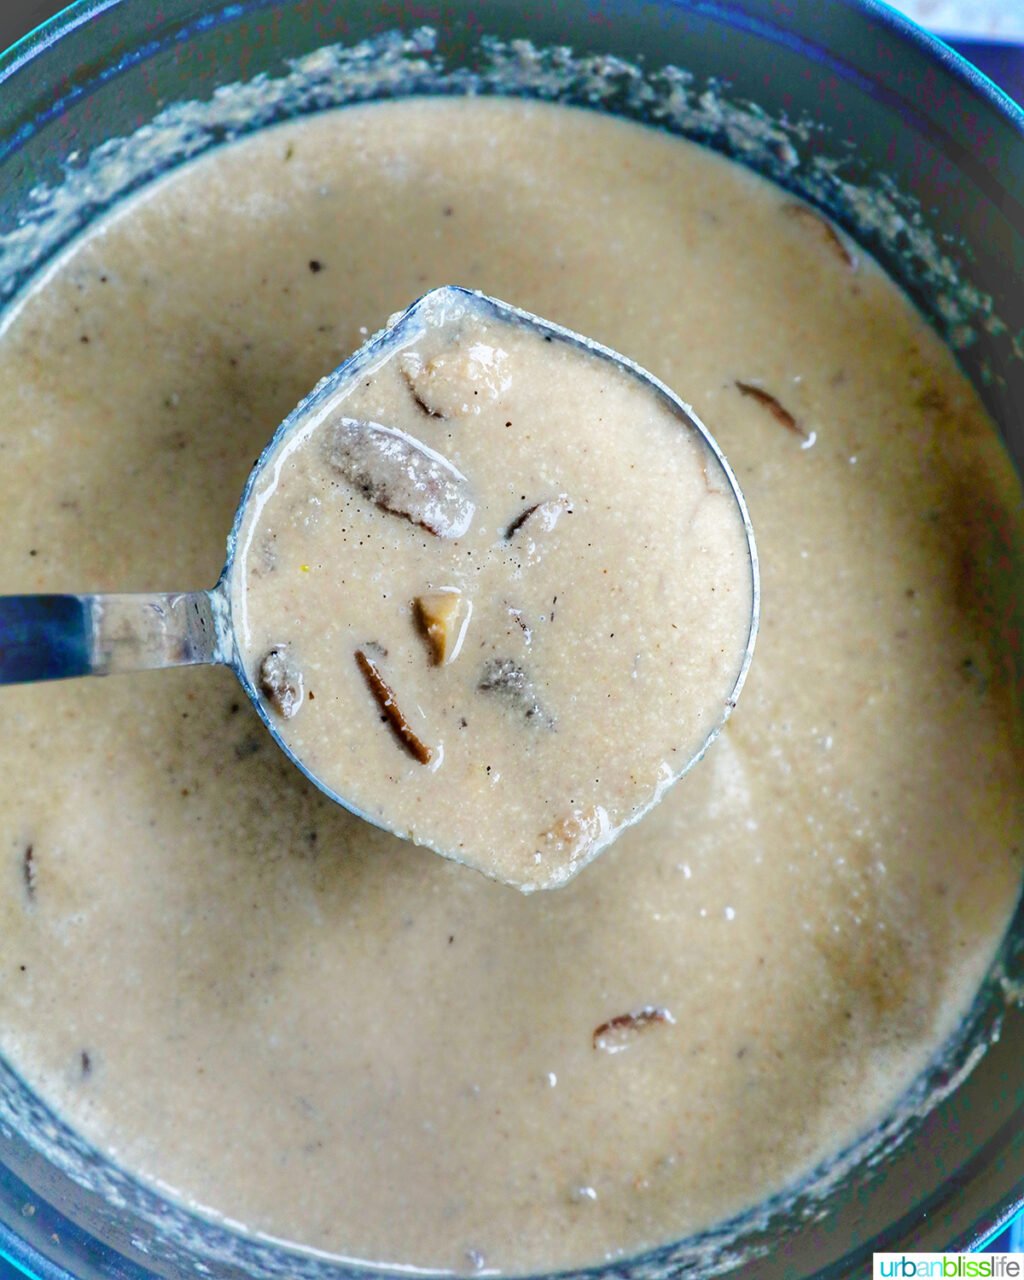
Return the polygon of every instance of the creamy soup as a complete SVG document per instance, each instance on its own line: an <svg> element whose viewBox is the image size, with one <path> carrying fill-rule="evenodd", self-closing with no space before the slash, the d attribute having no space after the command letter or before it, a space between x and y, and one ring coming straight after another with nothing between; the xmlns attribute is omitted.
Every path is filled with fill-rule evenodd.
<svg viewBox="0 0 1024 1280"><path fill-rule="evenodd" d="M470 285L586 334L637 360L693 404L734 466L757 532L764 587L759 647L739 707L704 760L573 882L528 897L358 820L323 796L278 752L228 670L208 668L3 690L0 1049L25 1078L98 1147L193 1205L320 1250L383 1262L512 1272L596 1262L705 1228L794 1183L881 1118L954 1030L988 969L1019 893L1024 774L994 587L1021 520L1021 493L991 423L946 349L877 266L789 196L701 148L595 113L519 101L434 99L369 105L301 121L223 148L154 186L78 243L16 308L0 336L0 421L5 422L0 583L5 592L193 588L216 580L234 510L254 458L301 397L388 316L434 285ZM549 489L518 489L522 505L563 492L556 474Z"/></svg>
<svg viewBox="0 0 1024 1280"><path fill-rule="evenodd" d="M645 811L700 752L733 703L752 628L753 576L743 511L710 444L659 386L558 333L456 290L437 290L298 412L260 471L239 534L231 592L245 666L288 745L322 782L388 828L528 891L563 884Z"/></svg>

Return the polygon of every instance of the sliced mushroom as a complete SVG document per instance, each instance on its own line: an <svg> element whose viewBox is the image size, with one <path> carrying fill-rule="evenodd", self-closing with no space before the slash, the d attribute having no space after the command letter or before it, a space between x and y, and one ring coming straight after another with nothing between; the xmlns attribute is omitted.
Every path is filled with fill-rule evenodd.
<svg viewBox="0 0 1024 1280"><path fill-rule="evenodd" d="M563 515L572 512L572 504L567 494L561 494L556 497L534 503L519 514L508 526L505 533L506 540L512 540L518 532L526 526L531 534L553 531Z"/></svg>
<svg viewBox="0 0 1024 1280"><path fill-rule="evenodd" d="M415 351L404 352L400 360L400 366L416 402L427 415L443 419L451 419L479 414L485 406L496 404L512 384L508 355L503 349L478 340L457 342L449 349L426 361Z"/></svg>
<svg viewBox="0 0 1024 1280"><path fill-rule="evenodd" d="M479 691L495 695L501 698L511 710L518 712L528 721L546 724L551 729L556 722L548 714L539 699L533 684L524 669L510 658L494 658L486 663L477 687Z"/></svg>
<svg viewBox="0 0 1024 1280"><path fill-rule="evenodd" d="M286 719L293 718L302 707L304 692L304 682L301 670L289 654L286 646L278 646L269 650L261 662L258 675L259 689L276 713Z"/></svg>
<svg viewBox="0 0 1024 1280"><path fill-rule="evenodd" d="M808 433L789 410L785 407L777 397L758 385L737 380L735 386L743 396L754 400L768 410L777 422L789 431L804 439L808 439Z"/></svg>
<svg viewBox="0 0 1024 1280"><path fill-rule="evenodd" d="M821 213L802 203L791 201L782 206L784 213L818 235L824 245L850 270L857 270L857 260L845 241L830 220Z"/></svg>
<svg viewBox="0 0 1024 1280"><path fill-rule="evenodd" d="M365 649L358 649L355 654L356 663L381 711L383 717L389 724L399 742L421 765L429 764L433 758L434 750L419 738L398 705L394 692L383 676L376 662L369 657Z"/></svg>
<svg viewBox="0 0 1024 1280"><path fill-rule="evenodd" d="M471 604L457 589L448 589L424 594L416 598L414 605L417 621L430 647L435 665L446 665L455 660L462 646L471 611Z"/></svg>
<svg viewBox="0 0 1024 1280"><path fill-rule="evenodd" d="M653 1006L645 1006L638 1010L617 1016L596 1027L592 1035L593 1049L610 1054L618 1053L630 1047L639 1035L658 1026L675 1024L675 1019L667 1009Z"/></svg>
<svg viewBox="0 0 1024 1280"><path fill-rule="evenodd" d="M376 423L341 417L329 432L328 459L331 466L354 488L385 511L406 518L438 537L451 539L461 537L470 527L475 511L467 479L446 458L406 433Z"/></svg>

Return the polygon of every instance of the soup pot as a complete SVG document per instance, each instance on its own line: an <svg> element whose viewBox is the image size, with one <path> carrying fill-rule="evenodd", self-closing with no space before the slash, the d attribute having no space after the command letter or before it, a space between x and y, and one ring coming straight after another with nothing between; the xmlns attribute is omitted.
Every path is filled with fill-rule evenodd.
<svg viewBox="0 0 1024 1280"><path fill-rule="evenodd" d="M9 305L40 269L92 220L160 173L234 137L305 112L403 93L511 93L569 102L650 122L729 154L822 207L884 264L948 340L998 423L1019 467L1024 455L1024 114L962 59L875 0L347 0L80 0L0 58L0 306ZM713 1272L741 1277L853 1277L870 1273L871 1252L975 1247L1000 1228L1024 1200L1024 1014L1020 1007L1024 915L1018 913L995 968L965 1024L886 1126L836 1161L826 1178L705 1235L581 1274L640 1280ZM222 1280L338 1280L384 1273L246 1237L224 1224L192 1214L126 1174L77 1136L0 1061L0 1255L24 1275L49 1280L217 1275ZM1018 674L1024 664L1024 549L1019 550L1000 603ZM252 92L222 92L258 77Z"/></svg>

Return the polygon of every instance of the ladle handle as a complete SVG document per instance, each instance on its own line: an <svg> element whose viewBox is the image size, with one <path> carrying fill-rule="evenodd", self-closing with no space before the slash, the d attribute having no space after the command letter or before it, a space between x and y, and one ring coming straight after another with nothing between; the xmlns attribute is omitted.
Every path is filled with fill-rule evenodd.
<svg viewBox="0 0 1024 1280"><path fill-rule="evenodd" d="M0 685L170 667L231 661L229 629L218 590L189 593L156 594L0 596Z"/></svg>

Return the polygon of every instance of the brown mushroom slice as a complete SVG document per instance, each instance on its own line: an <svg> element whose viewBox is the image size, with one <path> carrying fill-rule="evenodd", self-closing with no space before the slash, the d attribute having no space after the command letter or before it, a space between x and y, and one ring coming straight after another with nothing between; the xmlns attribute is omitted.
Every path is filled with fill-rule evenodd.
<svg viewBox="0 0 1024 1280"><path fill-rule="evenodd" d="M596 1027L592 1034L593 1049L609 1054L615 1054L630 1048L640 1035L658 1026L674 1025L675 1019L667 1009L654 1006L645 1006L638 1010L617 1016Z"/></svg>
<svg viewBox="0 0 1024 1280"><path fill-rule="evenodd" d="M445 589L418 596L414 603L417 622L430 647L434 665L446 665L454 661L462 647L472 608L471 603L456 589Z"/></svg>
<svg viewBox="0 0 1024 1280"><path fill-rule="evenodd" d="M30 842L25 845L22 856L22 877L25 896L30 902L34 900L37 888L38 872L35 857L34 843Z"/></svg>
<svg viewBox="0 0 1024 1280"><path fill-rule="evenodd" d="M381 673L376 661L368 656L367 649L374 650L377 646L368 644L365 649L356 649L355 658L358 667L385 720L402 746L421 764L428 765L433 758L435 751L420 739L398 705L394 692Z"/></svg>
<svg viewBox="0 0 1024 1280"><path fill-rule="evenodd" d="M449 539L461 537L468 531L475 513L475 504L471 496L468 481L456 467L441 455L405 432L376 423L343 417L335 422L328 434L327 454L330 465L355 489L386 512L406 518L438 537Z"/></svg>
<svg viewBox="0 0 1024 1280"><path fill-rule="evenodd" d="M734 384L742 395L753 400L765 408L779 424L789 431L805 440L809 439L808 433L795 417L781 402L777 397L762 387L752 383L738 380Z"/></svg>
<svg viewBox="0 0 1024 1280"><path fill-rule="evenodd" d="M297 714L303 704L304 686L302 671L288 652L287 646L281 645L270 649L261 661L258 674L259 690L277 714L285 719L291 719Z"/></svg>
<svg viewBox="0 0 1024 1280"><path fill-rule="evenodd" d="M511 376L508 365L508 354L501 348L479 340L463 339L426 362L417 351L404 352L400 359L400 367L416 402L426 415L443 419L459 418L479 414L485 406L496 404L511 386Z"/></svg>
<svg viewBox="0 0 1024 1280"><path fill-rule="evenodd" d="M783 205L783 212L789 217L808 228L818 236L826 247L850 270L857 270L857 259L831 221L821 213L802 203L791 201Z"/></svg>
<svg viewBox="0 0 1024 1280"><path fill-rule="evenodd" d="M572 512L572 505L568 495L563 493L554 498L534 503L519 514L508 526L505 533L505 540L512 540L518 532L526 526L529 533L552 532L563 515Z"/></svg>
<svg viewBox="0 0 1024 1280"><path fill-rule="evenodd" d="M539 699L532 681L523 668L510 658L493 658L486 663L477 686L478 690L501 698L510 709L523 716L528 721L544 724L553 729L556 722L546 711Z"/></svg>

